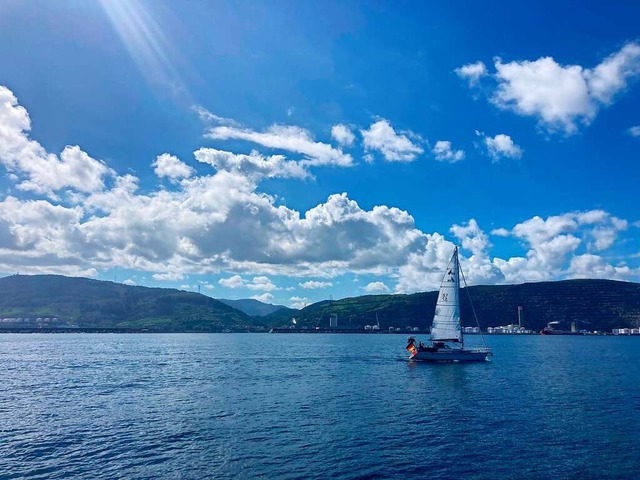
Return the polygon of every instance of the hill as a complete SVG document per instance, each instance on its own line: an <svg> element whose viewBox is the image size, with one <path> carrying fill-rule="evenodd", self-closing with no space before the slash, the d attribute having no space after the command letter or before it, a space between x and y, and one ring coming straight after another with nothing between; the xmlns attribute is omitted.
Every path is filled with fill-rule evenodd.
<svg viewBox="0 0 640 480"><path fill-rule="evenodd" d="M154 331L204 331L245 330L252 327L254 322L244 313L207 296L178 290L132 286L105 281L52 275L15 275L0 279L0 327L36 327L122 328L129 329L142 329ZM7 322L6 318L21 319L19 323L15 320Z"/></svg>
<svg viewBox="0 0 640 480"><path fill-rule="evenodd" d="M275 305L263 302L253 299L239 299L235 300L231 299L217 299L217 300L245 313L250 316L257 316L261 317L269 315L283 309L293 312L294 310L282 305Z"/></svg>
<svg viewBox="0 0 640 480"><path fill-rule="evenodd" d="M330 314L337 314L339 327L357 329L379 322L382 330L394 327L416 326L424 330L431 325L437 295L436 291L409 295L370 295L315 303L298 311L284 307L264 316L251 316L222 302L200 294L178 290L125 285L106 281L50 275L16 275L0 279L0 327L62 327L143 329L153 331L262 331L269 327L289 326L294 315L299 327L328 327ZM619 327L630 327L640 324L640 284L605 280L571 280L500 286L475 286L468 289L482 327L517 323L517 306L524 307L524 326L538 331L552 320L566 324L576 321L581 329L607 331ZM461 314L465 325L474 325L469 296L464 288L461 294Z"/></svg>
<svg viewBox="0 0 640 480"><path fill-rule="evenodd" d="M522 306L524 310L524 326L539 331L550 321L559 321L568 326L573 321L578 322L579 328L609 331L613 328L637 326L640 322L640 284L605 280L569 280L567 281L530 283L501 286L474 286L461 292L461 314L464 325L475 326L469 295L470 294L482 328L517 323L517 307ZM418 326L421 330L430 327L436 302L437 291L407 295L373 295L349 298L335 301L325 301L310 305L295 314L299 326L314 327L329 327L329 314L337 314L339 326L356 329L375 324L377 318L383 331L392 327ZM276 312L264 318L265 323L281 326L290 325L291 315L287 312Z"/></svg>

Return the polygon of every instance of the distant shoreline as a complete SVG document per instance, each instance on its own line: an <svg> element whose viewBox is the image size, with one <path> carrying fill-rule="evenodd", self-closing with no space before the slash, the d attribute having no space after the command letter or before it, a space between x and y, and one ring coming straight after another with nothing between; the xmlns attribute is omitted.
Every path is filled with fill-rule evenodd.
<svg viewBox="0 0 640 480"><path fill-rule="evenodd" d="M408 332L404 331L396 332L392 332L383 330L377 331L368 331L356 329L344 330L320 329L304 329L274 328L270 330L234 330L214 331L160 330L138 329L116 328L86 328L78 327L76 328L0 328L0 334L59 334L82 333L117 334L160 334L189 333L253 333L304 334L343 334L384 335L428 335L428 332ZM603 336L626 337L640 337L640 335L634 334L615 334L610 332L594 334L593 333L585 334L577 334L569 336ZM498 336L541 336L537 331L530 333L484 333L484 335L489 337ZM474 336L480 334L474 333L469 333L464 336ZM565 335L546 335L549 336L567 336Z"/></svg>

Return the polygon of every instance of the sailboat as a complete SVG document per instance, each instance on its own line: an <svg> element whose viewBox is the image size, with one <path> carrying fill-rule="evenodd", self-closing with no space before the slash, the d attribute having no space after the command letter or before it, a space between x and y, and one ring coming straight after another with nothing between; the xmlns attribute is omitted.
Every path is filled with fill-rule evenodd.
<svg viewBox="0 0 640 480"><path fill-rule="evenodd" d="M439 291L430 337L430 344L424 345L421 341L416 345L415 337L409 337L406 349L411 353L410 360L433 362L475 362L484 361L493 353L486 345L482 336L484 348L465 349L460 316L460 277L461 273L458 256L458 249L456 245L446 269ZM464 281L464 274L461 275Z"/></svg>

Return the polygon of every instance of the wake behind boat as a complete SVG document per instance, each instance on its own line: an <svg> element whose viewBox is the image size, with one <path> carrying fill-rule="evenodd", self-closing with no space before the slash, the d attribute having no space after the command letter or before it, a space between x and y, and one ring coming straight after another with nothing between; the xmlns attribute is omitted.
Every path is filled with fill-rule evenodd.
<svg viewBox="0 0 640 480"><path fill-rule="evenodd" d="M406 349L411 353L410 360L433 362L474 362L485 361L492 353L488 347L472 349L465 349L460 314L460 268L458 256L458 249L456 246L447 267L439 291L430 338L430 343L426 345L419 341L417 345L415 337L409 337ZM484 338L481 333L482 340L484 345Z"/></svg>

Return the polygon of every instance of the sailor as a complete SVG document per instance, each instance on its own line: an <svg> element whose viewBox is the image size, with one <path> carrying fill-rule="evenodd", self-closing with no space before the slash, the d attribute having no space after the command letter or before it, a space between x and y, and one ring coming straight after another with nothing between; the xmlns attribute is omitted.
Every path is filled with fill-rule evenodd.
<svg viewBox="0 0 640 480"><path fill-rule="evenodd" d="M411 337L409 337L407 341L408 341L408 343L406 347L406 350L410 352L411 352L414 356L417 351L415 345L415 338Z"/></svg>

